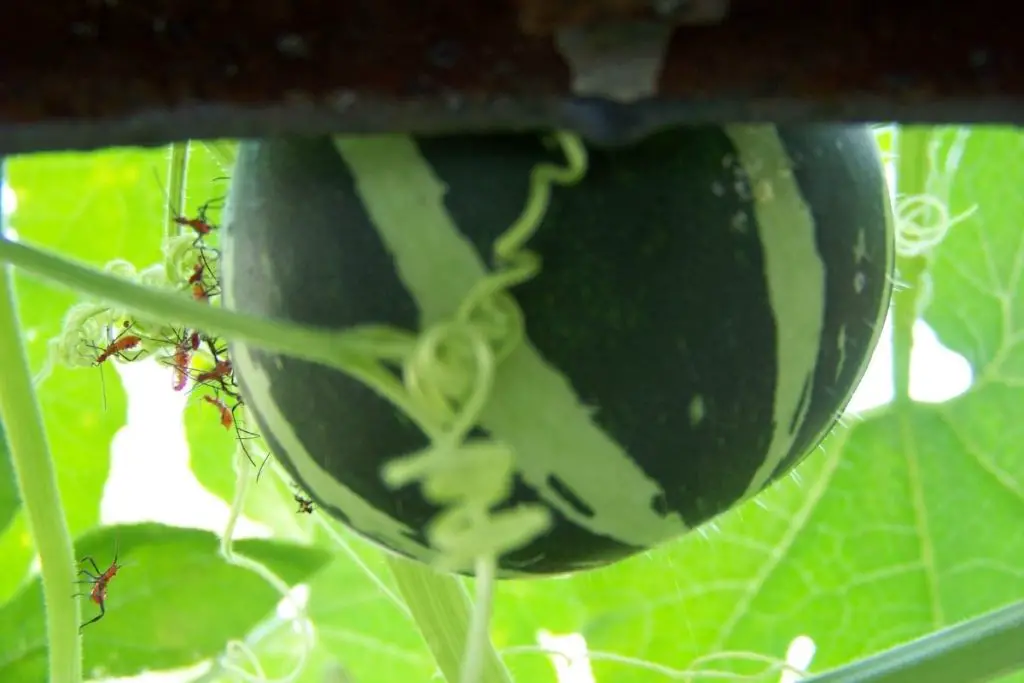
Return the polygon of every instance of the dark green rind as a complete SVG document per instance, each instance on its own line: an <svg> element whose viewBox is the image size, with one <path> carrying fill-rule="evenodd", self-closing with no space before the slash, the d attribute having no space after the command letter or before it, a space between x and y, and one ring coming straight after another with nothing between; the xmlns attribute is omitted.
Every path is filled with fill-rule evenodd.
<svg viewBox="0 0 1024 683"><path fill-rule="evenodd" d="M715 127L666 132L628 150L593 152L584 187L556 190L545 222L531 244L545 259L541 276L514 291L527 316L529 338L543 357L568 377L580 401L596 408L594 419L660 487L660 494L643 500L649 516L678 516L691 527L715 516L792 467L822 437L848 399L874 345L888 295L892 242L880 167L868 129L858 127L784 129L763 139L777 142L781 153L736 148L744 134ZM384 321L409 329L417 326L417 296L399 279L380 233L371 224L351 172L326 139L243 145L232 192L225 271L227 296L235 308L333 327ZM252 396L243 366L238 371L249 402L277 456L328 510L384 545L427 560L420 528L436 511L411 487L391 493L378 478L382 463L425 445L417 430L363 386L321 367L248 351L273 381L270 398L315 460L379 510L406 524L402 539L372 523L353 522L349 508L300 475L260 407L266 397ZM448 188L444 207L486 260L494 239L521 211L529 168L549 155L533 136L435 139L418 143L421 154ZM763 239L798 221L758 214L779 206L778 197L764 195L765 178L783 192L790 163L801 207L806 201L815 253L797 251L776 275L806 259L823 257L823 287L805 300L829 301L820 338L803 339L798 351L818 361L807 377L802 401L789 400L780 418L774 412L780 360ZM546 483L546 501L558 496L563 511L552 534L503 559L503 567L529 573L559 572L607 563L653 544L649 534L636 542L602 533L593 519L616 514L608 499L596 504L574 494L594 470L584 467ZM794 427L793 445L766 469L765 451L772 438ZM537 488L518 478L515 500L536 500Z"/></svg>

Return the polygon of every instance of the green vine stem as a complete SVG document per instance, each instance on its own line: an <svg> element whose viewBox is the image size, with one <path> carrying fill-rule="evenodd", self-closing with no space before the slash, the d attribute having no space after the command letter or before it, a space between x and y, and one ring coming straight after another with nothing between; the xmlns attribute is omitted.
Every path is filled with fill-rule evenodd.
<svg viewBox="0 0 1024 683"><path fill-rule="evenodd" d="M1024 668L1024 600L947 628L873 656L855 662L830 672L804 679L802 683L904 683L911 682L944 683L958 683L988 681Z"/></svg>
<svg viewBox="0 0 1024 683"><path fill-rule="evenodd" d="M900 217L897 212L897 275L900 286L894 289L892 305L894 402L898 407L910 402L910 369L913 340L913 329L919 313L918 300L922 293L922 283L927 270L927 255L901 253ZM931 127L906 127L899 130L896 140L897 160L896 165L897 201L902 197L923 195L926 191L929 172L927 152L932 133Z"/></svg>
<svg viewBox="0 0 1024 683"><path fill-rule="evenodd" d="M164 227L165 237L171 238L175 237L181 233L181 227L175 220L174 210L184 211L186 191L187 168L190 150L190 142L172 143L170 147L170 155L168 169L167 184L168 204L165 208Z"/></svg>
<svg viewBox="0 0 1024 683"><path fill-rule="evenodd" d="M472 611L469 634L463 657L460 683L477 683L481 681L489 653L494 653L490 640L490 625L497 566L496 558L489 556L482 556L476 560L475 579L476 593Z"/></svg>
<svg viewBox="0 0 1024 683"><path fill-rule="evenodd" d="M402 359L412 347L406 336L382 326L365 326L354 329L339 331L300 325L284 320L277 320L235 312L192 301L174 292L138 284L29 245L0 238L0 260L83 295L90 296L133 313L163 320L170 324L181 324L256 345L266 349L346 371L365 364L368 358Z"/></svg>
<svg viewBox="0 0 1024 683"><path fill-rule="evenodd" d="M453 683L462 679L466 644L471 642L473 603L460 579L456 576L440 573L428 567L386 552L386 559L400 591L414 618L446 681ZM479 658L473 666L481 672L475 683L513 683L512 677L487 637L474 656ZM476 601L486 603L485 609L489 609L490 597L482 595ZM487 616L478 614L478 620Z"/></svg>
<svg viewBox="0 0 1024 683"><path fill-rule="evenodd" d="M406 332L382 325L365 325L343 330L332 330L296 324L290 321L243 314L193 301L175 292L144 285L73 261L32 246L0 238L0 262L6 262L82 294L141 316L160 320L169 325L182 325L250 344L339 370L368 386L405 413L415 423L428 430L433 418L423 406L410 398L401 380L383 364L399 365L415 351L417 339Z"/></svg>
<svg viewBox="0 0 1024 683"><path fill-rule="evenodd" d="M42 587L47 619L47 633L50 679L51 683L79 683L81 679L81 643L78 631L81 614L79 601L71 597L76 577L73 546L65 516L25 350L22 343L11 268L4 267L0 279L0 357L4 358L4 371L0 375L0 416L5 426L11 458L28 524L40 558Z"/></svg>

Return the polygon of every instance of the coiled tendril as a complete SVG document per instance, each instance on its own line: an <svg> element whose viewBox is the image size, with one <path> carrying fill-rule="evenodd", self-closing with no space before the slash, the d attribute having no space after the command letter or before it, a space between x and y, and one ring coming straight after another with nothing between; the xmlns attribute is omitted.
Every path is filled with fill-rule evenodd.
<svg viewBox="0 0 1024 683"><path fill-rule="evenodd" d="M383 472L385 483L396 488L418 480L427 499L445 508L425 529L430 543L442 554L438 562L444 570L465 570L479 557L495 557L531 541L550 526L550 512L541 504L525 504L496 513L491 510L510 495L516 456L509 445L493 438L469 438L494 388L494 375L499 364L518 348L525 336L524 314L508 290L536 276L542 266L539 256L524 247L542 223L553 185L573 185L583 177L587 163L586 150L578 137L560 131L554 136L566 159L564 167L542 162L532 169L526 207L512 226L496 240L494 247L495 270L472 288L452 318L425 330L402 365L402 379L409 397L433 423L431 443L424 451L387 463Z"/></svg>
<svg viewBox="0 0 1024 683"><path fill-rule="evenodd" d="M167 340L174 337L176 330L162 322L132 315L125 311L94 302L84 302L72 306L65 315L60 333L50 341L47 368L57 365L68 367L86 367L94 364L97 354L130 322L130 333L140 337L140 343L130 351L140 359L159 353L166 354L168 347ZM156 288L180 290L184 296L192 296L187 280L193 273L194 266L202 256L193 236L179 235L167 238L163 243L164 260L139 271L131 262L121 259L112 260L104 266L104 270L118 277ZM219 259L203 257L206 266L201 282L206 288L217 282ZM42 376L46 376L49 370L44 370Z"/></svg>

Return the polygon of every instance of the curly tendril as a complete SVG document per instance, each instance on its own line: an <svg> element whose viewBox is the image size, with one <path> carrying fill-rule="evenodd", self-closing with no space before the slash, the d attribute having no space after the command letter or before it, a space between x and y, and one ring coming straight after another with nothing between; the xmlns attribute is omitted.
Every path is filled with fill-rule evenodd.
<svg viewBox="0 0 1024 683"><path fill-rule="evenodd" d="M975 205L955 216L951 216L947 202L935 196L926 194L899 197L895 204L896 230L897 234L896 247L899 254L905 257L916 257L929 253L939 245L952 227L972 216L977 209Z"/></svg>
<svg viewBox="0 0 1024 683"><path fill-rule="evenodd" d="M494 271L472 287L452 318L424 330L402 365L402 378L409 401L431 422L425 430L432 442L424 451L387 463L382 474L386 484L396 488L418 480L427 499L445 508L426 526L427 537L440 554L439 564L446 570L468 569L478 558L495 557L527 543L547 529L551 522L548 508L538 504L526 504L498 512L491 510L510 496L516 456L511 447L493 438L468 438L493 391L496 368L525 340L524 313L508 290L535 277L541 271L541 257L524 247L543 221L554 185L572 186L583 178L587 164L586 150L579 138L561 131L553 136L565 157L565 166L542 162L532 169L527 200L522 214L494 243Z"/></svg>
<svg viewBox="0 0 1024 683"><path fill-rule="evenodd" d="M131 315L126 311L91 302L73 305L65 315L60 333L49 342L47 366L86 367L94 364L97 356L130 323L130 334L140 337L140 343L131 350L132 356L138 359L169 353L167 339L172 339L180 332L162 322ZM201 283L208 288L216 283L218 259L204 257L193 236L168 237L163 244L164 260L139 271L130 261L115 259L105 264L104 270L112 275L152 287L181 290L183 296L192 296L188 280L201 258L205 266ZM200 363L207 361L206 354L201 348L195 355Z"/></svg>

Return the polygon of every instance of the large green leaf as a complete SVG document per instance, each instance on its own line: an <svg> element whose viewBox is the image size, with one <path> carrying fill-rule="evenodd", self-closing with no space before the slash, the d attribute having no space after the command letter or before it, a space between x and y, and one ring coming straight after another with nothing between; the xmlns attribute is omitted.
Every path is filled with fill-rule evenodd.
<svg viewBox="0 0 1024 683"><path fill-rule="evenodd" d="M935 518L930 522L936 534L935 557L941 570L936 585L946 619L960 619L1024 594L1024 419L1024 280L1024 134L1013 128L976 128L966 138L959 167L950 188L950 215L968 217L953 226L937 250L931 269L935 290L924 316L946 345L964 355L972 365L977 379L970 393L937 408L933 416L914 433L919 443L931 453L943 454L942 466L932 457L922 465L922 489Z"/></svg>
<svg viewBox="0 0 1024 683"><path fill-rule="evenodd" d="M113 560L115 547L123 567L110 582L106 616L83 629L85 671L101 671L108 676L131 676L146 670L187 666L219 653L228 640L242 638L254 625L272 612L281 596L254 572L228 564L218 553L218 538L209 532L149 524L105 528L81 538L75 549L79 556L91 555L104 570ZM43 680L36 673L45 668L46 646L41 587L37 577L0 611L0 680L23 681ZM265 540L245 540L235 543L235 551L263 563L289 585L297 584L322 568L331 556L322 550ZM86 619L98 613L96 606L89 604L83 609ZM69 600L76 587L69 586Z"/></svg>
<svg viewBox="0 0 1024 683"><path fill-rule="evenodd" d="M386 596L348 554L349 550L397 596L397 590L379 549L345 530L328 535L321 529L316 536L319 543L332 547L338 559L309 582L308 614L316 625L317 642L307 667L296 683L323 683L325 669L341 667L360 683L383 683L391 681L430 681L436 667L415 625L404 609ZM281 678L291 672L299 657L301 643L283 624L260 641L254 649L269 678ZM333 528L338 528L337 523L331 522Z"/></svg>
<svg viewBox="0 0 1024 683"><path fill-rule="evenodd" d="M162 153L116 150L95 154L40 154L8 160L7 179L17 196L18 206L10 221L20 238L98 265L119 257L143 267L159 258L160 224L152 219L164 202L151 172L161 163ZM99 370L55 368L49 378L37 389L68 520L73 533L95 524L109 460L109 445L115 432L124 422L124 399L116 373L107 368L102 378L107 408L104 412ZM34 369L44 365L48 341L60 332L64 314L76 300L74 295L20 275L16 282L28 353ZM22 579L33 547L14 528L0 539L0 553L5 559L0 577L0 597L8 597Z"/></svg>

